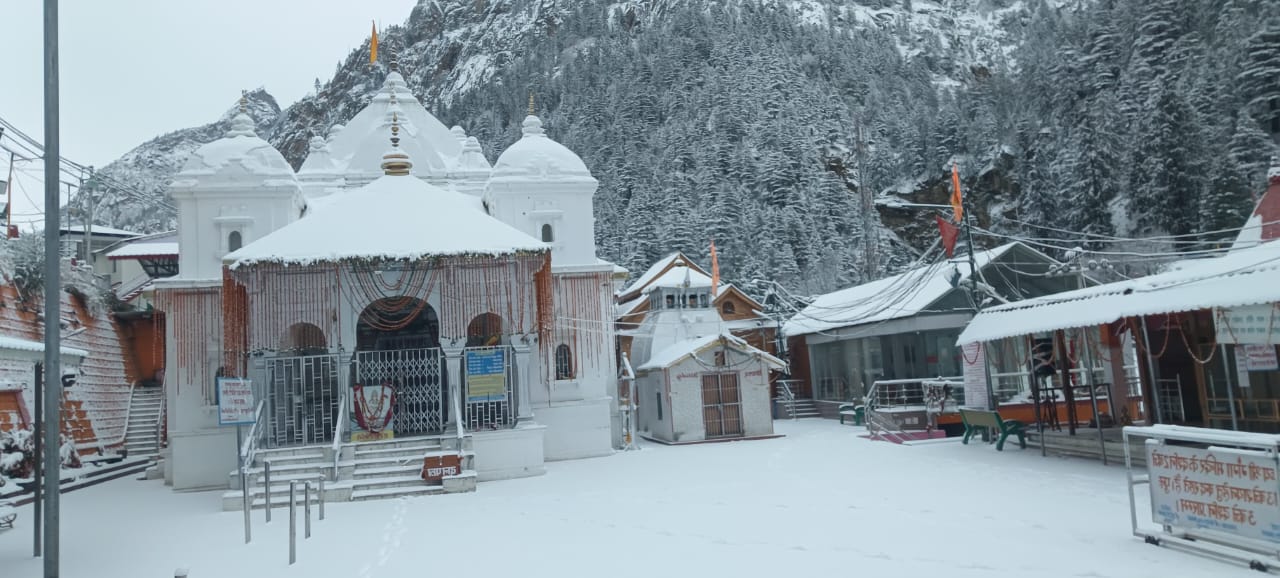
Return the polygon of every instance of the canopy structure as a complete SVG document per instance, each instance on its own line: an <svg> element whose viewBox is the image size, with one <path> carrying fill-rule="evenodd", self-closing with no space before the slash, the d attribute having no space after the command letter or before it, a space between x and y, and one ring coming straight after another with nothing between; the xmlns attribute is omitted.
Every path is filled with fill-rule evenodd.
<svg viewBox="0 0 1280 578"><path fill-rule="evenodd" d="M223 261L234 269L248 265L271 263L299 265L355 259L415 260L429 257L495 255L548 251L547 245L505 223L484 213L471 198L430 185L418 179L384 176L359 189L340 194L310 215L286 226L226 256Z"/></svg>
<svg viewBox="0 0 1280 578"><path fill-rule="evenodd" d="M1007 304L982 311L970 323L956 342L960 345L1064 329L1103 325L1128 317L1158 315L1224 307L1235 307L1280 301L1280 243L1266 243L1253 247L1234 250L1225 256L1186 263L1181 269L1137 279L1113 283Z"/></svg>
<svg viewBox="0 0 1280 578"><path fill-rule="evenodd" d="M696 355L707 349L723 345L757 357L765 361L769 366L779 369L786 367L786 363L779 359L752 346L742 339L727 333L697 337L675 343L653 354L648 362L635 369L641 372L652 371L667 368L688 357Z"/></svg>
<svg viewBox="0 0 1280 578"><path fill-rule="evenodd" d="M951 278L955 276L956 283L967 279L970 274L967 258L957 257L944 262L921 266L893 276L820 296L801 312L785 323L783 330L786 335L793 336L815 333L846 327L908 317L921 313L956 287ZM1015 242L975 253L976 266L980 269L1021 244Z"/></svg>

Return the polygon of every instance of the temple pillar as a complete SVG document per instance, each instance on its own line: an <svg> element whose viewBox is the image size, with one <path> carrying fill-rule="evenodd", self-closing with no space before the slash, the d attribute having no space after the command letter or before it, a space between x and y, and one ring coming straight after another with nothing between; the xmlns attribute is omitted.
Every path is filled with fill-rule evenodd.
<svg viewBox="0 0 1280 578"><path fill-rule="evenodd" d="M530 385L531 377L529 373L529 358L531 349L527 343L519 343L513 346L515 356L517 408L517 416L520 421L534 419L530 401Z"/></svg>
<svg viewBox="0 0 1280 578"><path fill-rule="evenodd" d="M446 364L445 368L448 376L449 413L453 416L452 423L453 431L464 431L462 410L465 404L461 396L461 388L463 376L462 371L462 356L464 349L460 347L452 346L442 348Z"/></svg>

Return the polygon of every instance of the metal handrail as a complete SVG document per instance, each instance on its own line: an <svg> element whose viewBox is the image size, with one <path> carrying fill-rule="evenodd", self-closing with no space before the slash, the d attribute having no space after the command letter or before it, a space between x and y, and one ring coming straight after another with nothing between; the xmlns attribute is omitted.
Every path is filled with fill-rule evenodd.
<svg viewBox="0 0 1280 578"><path fill-rule="evenodd" d="M167 445L164 438L164 434L167 433L166 423L167 417L167 394L164 389L164 385L161 385L161 399L159 415L156 425L156 442L158 451Z"/></svg>
<svg viewBox="0 0 1280 578"><path fill-rule="evenodd" d="M867 392L863 400L864 405L870 410L880 407L894 407L893 401L886 398L884 403L880 403L880 390L882 386L891 385L907 385L916 384L920 386L919 396L922 401L918 404L909 404L905 403L908 396L905 392L901 392L895 397L904 402L900 405L925 405L925 388L929 385L963 383L963 377L956 376L954 377L944 377L912 379L879 380L874 382ZM962 390L958 389L952 395L958 394Z"/></svg>
<svg viewBox="0 0 1280 578"><path fill-rule="evenodd" d="M257 448L258 431L261 425L265 412L266 399L259 401L258 406L255 412L255 420L242 444L240 449L241 467L247 469L252 463L252 461L256 454Z"/></svg>
<svg viewBox="0 0 1280 578"><path fill-rule="evenodd" d="M347 420L347 401L348 397L345 393L341 397L339 408L335 425L335 429L332 443L333 461L333 480L337 482L339 474L339 464L341 452L341 446L343 425Z"/></svg>
<svg viewBox="0 0 1280 578"><path fill-rule="evenodd" d="M463 444L465 432L464 431L464 419L459 398L461 397L462 389L460 381L455 379L453 384L450 388L453 408L457 430L456 434L458 445L458 456L461 458L464 454L464 449Z"/></svg>
<svg viewBox="0 0 1280 578"><path fill-rule="evenodd" d="M796 419L796 399L794 393L790 388L786 380L777 380L777 382L781 387L781 392L783 396L783 400L787 405L791 419Z"/></svg>

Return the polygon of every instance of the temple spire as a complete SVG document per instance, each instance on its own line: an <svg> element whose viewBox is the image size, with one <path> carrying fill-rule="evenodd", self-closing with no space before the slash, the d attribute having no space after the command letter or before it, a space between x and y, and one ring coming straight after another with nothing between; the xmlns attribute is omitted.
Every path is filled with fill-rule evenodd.
<svg viewBox="0 0 1280 578"><path fill-rule="evenodd" d="M398 113L393 112L391 127L391 149L384 154L381 166L386 176L406 176L410 174L412 163L407 154L399 148L400 139L399 134L400 128L399 124Z"/></svg>

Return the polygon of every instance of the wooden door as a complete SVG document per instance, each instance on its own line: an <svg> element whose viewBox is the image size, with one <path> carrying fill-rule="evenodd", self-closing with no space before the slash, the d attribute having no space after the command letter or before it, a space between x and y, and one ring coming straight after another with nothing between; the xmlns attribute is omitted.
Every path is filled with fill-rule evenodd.
<svg viewBox="0 0 1280 578"><path fill-rule="evenodd" d="M741 436L743 431L742 426L741 398L737 373L703 374L702 379L703 411L706 438Z"/></svg>

